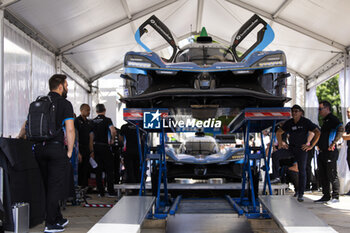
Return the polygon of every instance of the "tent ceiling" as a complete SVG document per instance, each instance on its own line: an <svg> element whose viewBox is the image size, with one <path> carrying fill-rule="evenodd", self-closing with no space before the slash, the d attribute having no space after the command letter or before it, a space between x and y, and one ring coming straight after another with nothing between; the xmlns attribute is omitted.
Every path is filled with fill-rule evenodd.
<svg viewBox="0 0 350 233"><path fill-rule="evenodd" d="M266 50L284 50L287 56L288 68L298 73L304 78L309 79L326 63L339 54L345 51L350 44L350 16L347 11L350 7L350 1L346 0L224 0L121 0L105 0L101 1L89 0L20 0L7 7L8 12L21 22L36 31L53 47L57 54L61 54L74 65L85 77L87 81L92 81L122 67L123 58L125 53L130 50L143 51L134 40L134 34L139 25L149 17L154 14L165 23L177 38L183 39L200 30L202 26L219 41L228 44L232 36L244 22L256 13L263 17L272 27L276 33L275 40ZM164 42L151 35L144 39L150 43L152 48L164 48Z"/></svg>

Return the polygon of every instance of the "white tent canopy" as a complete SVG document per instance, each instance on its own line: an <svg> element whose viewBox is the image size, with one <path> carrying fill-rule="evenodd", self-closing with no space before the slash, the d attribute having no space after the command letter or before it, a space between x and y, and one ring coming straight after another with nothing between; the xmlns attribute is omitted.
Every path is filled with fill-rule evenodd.
<svg viewBox="0 0 350 233"><path fill-rule="evenodd" d="M118 79L124 56L127 51L142 51L141 47L135 42L134 35L138 27L153 14L167 25L181 45L186 43L186 39L200 32L203 25L216 42L229 46L232 36L253 14L257 14L269 23L275 32L275 40L265 50L282 50L286 53L288 69L292 76L288 82L288 93L293 99L289 105L295 103L305 106L305 91L319 84L344 68L344 64L349 60L347 55L350 42L350 18L350 1L346 0L146 0L105 0L101 1L91 0L1 0L0 5L0 29L5 27L5 37L10 35L26 47L28 53L24 59L25 63L23 67L14 66L8 62L16 62L17 57L4 56L0 45L0 53L6 65L0 62L0 133L3 133L3 124L8 124L7 119L11 119L11 129L12 135L24 120L26 113L17 108L19 117L14 121L11 114L5 112L8 106L6 101L20 95L24 104L33 100L36 92L30 91L40 79L43 83L51 72L65 72L73 81L70 86L74 91L70 94L73 101L82 101L88 98L90 105L93 100L110 102L112 93L109 89L97 91L91 86L94 81L111 74L107 79ZM142 39L154 51L164 53L168 46L164 41L157 38L156 34L151 31ZM44 72L38 68L37 63L49 68ZM114 82L119 86L117 92L123 93L120 82ZM20 83L25 83L25 95L20 87ZM38 61L33 58L39 55L44 54ZM41 50L45 48L50 51L48 55ZM98 94L89 96L86 91ZM3 73L13 69L13 74ZM44 84L40 90L47 90ZM44 47L37 50L38 44ZM24 66L25 72L19 74ZM256 40L254 36L247 39ZM35 43L29 42L30 37ZM0 39L5 38L1 34Z"/></svg>
<svg viewBox="0 0 350 233"><path fill-rule="evenodd" d="M229 43L231 37L238 28L255 13L263 17L272 27L276 34L275 40L266 50L283 50L287 56L288 67L290 71L309 81L337 65L342 64L344 58L343 54L350 44L350 16L347 12L350 8L350 1L344 0L228 0L149 0L145 1L137 0L106 0L102 1L88 0L44 0L20 0L7 7L5 17L18 24L25 25L31 30L38 32L34 36L51 48L55 53L63 56L75 69L89 83L122 67L124 53L131 50L142 51L134 39L134 34L139 25L149 17L154 14L165 23L177 38L185 38L197 32L204 26L207 30L217 41ZM163 48L165 44L155 41L152 48ZM338 66L334 73L339 71L343 67Z"/></svg>

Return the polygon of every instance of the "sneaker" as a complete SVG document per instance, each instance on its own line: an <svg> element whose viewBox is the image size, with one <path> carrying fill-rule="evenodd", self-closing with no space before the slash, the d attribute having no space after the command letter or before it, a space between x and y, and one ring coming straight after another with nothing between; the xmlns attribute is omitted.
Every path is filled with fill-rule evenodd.
<svg viewBox="0 0 350 233"><path fill-rule="evenodd" d="M339 199L337 198L333 198L327 202L328 205L336 203L339 203Z"/></svg>
<svg viewBox="0 0 350 233"><path fill-rule="evenodd" d="M103 194L98 194L99 199L100 198L106 196Z"/></svg>
<svg viewBox="0 0 350 233"><path fill-rule="evenodd" d="M47 225L45 228L44 232L47 233L62 232L64 231L64 228L58 224L54 224L56 225Z"/></svg>
<svg viewBox="0 0 350 233"><path fill-rule="evenodd" d="M281 179L280 178L276 178L272 180L271 179L270 183L273 184L281 183Z"/></svg>
<svg viewBox="0 0 350 233"><path fill-rule="evenodd" d="M327 203L330 199L331 198L327 198L323 196L321 199L314 201L314 203Z"/></svg>
<svg viewBox="0 0 350 233"><path fill-rule="evenodd" d="M65 227L67 224L68 226L69 220L64 218L63 219L58 222L58 223L60 226Z"/></svg>
<svg viewBox="0 0 350 233"><path fill-rule="evenodd" d="M303 196L300 196L297 198L298 202L303 202L304 200Z"/></svg>

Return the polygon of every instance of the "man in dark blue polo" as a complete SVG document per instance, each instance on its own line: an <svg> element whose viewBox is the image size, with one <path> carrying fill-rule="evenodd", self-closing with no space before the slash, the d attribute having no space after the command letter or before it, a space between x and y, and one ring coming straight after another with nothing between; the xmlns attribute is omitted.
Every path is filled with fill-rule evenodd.
<svg viewBox="0 0 350 233"><path fill-rule="evenodd" d="M319 140L318 145L320 152L317 158L318 165L322 190L323 195L321 199L314 201L317 203L323 203L328 202L328 204L335 203L339 202L339 189L340 185L339 180L337 173L337 163L339 152L336 146L337 141L342 137L344 130L342 124L338 118L332 114L332 108L331 104L327 101L321 101L319 104L319 114L323 119L323 124L321 127L321 135ZM330 182L333 190L332 195L330 193Z"/></svg>
<svg viewBox="0 0 350 233"><path fill-rule="evenodd" d="M299 175L298 200L300 202L304 201L303 196L305 188L306 182L306 171L307 155L307 151L311 150L316 144L320 136L320 132L316 126L308 119L302 116L303 114L303 109L298 105L294 105L291 109L292 115L292 119L287 120L277 131L276 134L278 142L278 149L280 150L275 153L279 154L284 156L276 156L276 158L289 157L289 158L293 157L298 164ZM279 160L274 159L273 162L274 171L274 175L277 176L276 180L279 180L278 174L279 164ZM282 140L282 136L285 132L289 134L289 146ZM309 131L313 132L315 134L310 144L307 142ZM270 182L274 183L273 181Z"/></svg>
<svg viewBox="0 0 350 233"><path fill-rule="evenodd" d="M347 141L347 160L349 169L350 171L350 121L346 124L345 129L345 131L343 135L343 140ZM350 107L348 107L347 110L347 116L349 120L350 118Z"/></svg>
<svg viewBox="0 0 350 233"><path fill-rule="evenodd" d="M345 129L345 131L343 135L343 141L344 139L347 143L347 161L349 169L350 171L350 121L346 124ZM350 107L348 107L347 110L347 116L349 120L350 118ZM350 195L350 190L349 192L345 195Z"/></svg>

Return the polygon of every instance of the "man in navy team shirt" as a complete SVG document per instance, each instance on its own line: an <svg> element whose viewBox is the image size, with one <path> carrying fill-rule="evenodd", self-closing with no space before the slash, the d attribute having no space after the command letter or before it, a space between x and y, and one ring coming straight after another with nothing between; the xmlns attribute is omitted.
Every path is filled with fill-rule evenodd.
<svg viewBox="0 0 350 233"><path fill-rule="evenodd" d="M345 131L343 135L343 140L347 141L347 161L349 169L350 171L350 121L346 124L345 129ZM349 120L350 118L350 107L348 107L347 110L347 116ZM349 192L345 195L350 195L350 190Z"/></svg>
<svg viewBox="0 0 350 233"><path fill-rule="evenodd" d="M320 179L322 187L322 191L323 195L321 199L314 201L317 203L326 203L330 204L339 202L339 190L340 186L339 179L337 173L337 163L339 152L336 146L337 142L342 136L344 131L344 127L340 121L336 116L332 114L332 108L331 104L327 101L321 101L319 104L319 114L323 119L323 124L321 127L321 134L320 139L318 143L319 153L317 160L319 171ZM330 182L332 185L332 195L330 192Z"/></svg>
<svg viewBox="0 0 350 233"><path fill-rule="evenodd" d="M277 156L274 158L290 157L288 158L294 157L296 162L298 163L299 176L298 201L300 202L304 201L303 196L305 188L306 182L306 171L307 155L307 151L311 150L316 144L320 136L320 132L316 126L308 119L302 116L303 112L302 108L298 105L294 105L291 109L292 115L292 119L287 120L277 131L276 134L278 142L278 147L279 151L275 152L284 156ZM281 180L278 173L279 165L279 160L275 159L273 162L273 171L276 178L270 182L275 183ZM289 134L289 145L282 140L282 136L285 132ZM315 134L310 144L307 141L309 130Z"/></svg>

